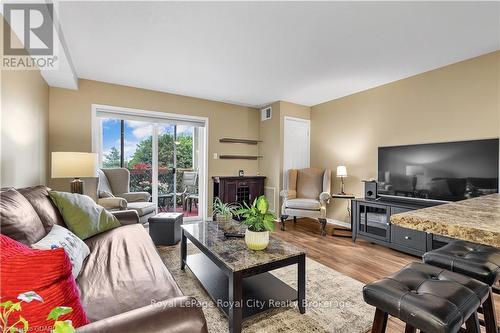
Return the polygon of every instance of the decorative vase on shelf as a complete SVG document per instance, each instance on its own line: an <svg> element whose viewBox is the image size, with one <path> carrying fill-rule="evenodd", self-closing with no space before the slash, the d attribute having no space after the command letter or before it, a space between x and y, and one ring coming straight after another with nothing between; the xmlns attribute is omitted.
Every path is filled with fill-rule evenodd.
<svg viewBox="0 0 500 333"><path fill-rule="evenodd" d="M245 234L245 242L247 246L250 250L262 250L266 249L269 243L269 231L265 231L255 232L248 229L246 229Z"/></svg>

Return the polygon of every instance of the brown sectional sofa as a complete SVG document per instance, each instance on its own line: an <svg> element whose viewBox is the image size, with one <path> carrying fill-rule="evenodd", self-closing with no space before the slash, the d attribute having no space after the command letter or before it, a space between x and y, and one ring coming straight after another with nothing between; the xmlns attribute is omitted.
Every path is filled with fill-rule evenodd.
<svg viewBox="0 0 500 333"><path fill-rule="evenodd" d="M142 225L138 223L138 214L134 211L122 211L114 213L123 225L85 240L91 251L77 280L84 308L91 323L78 329L77 332L105 332L109 333L128 332L207 332L207 324L202 310L192 297L184 296L159 256L149 235ZM3 234L28 245L44 237L51 229L54 224L65 226L63 219L48 197L48 189L45 185L16 190L12 188L2 189L0 195L0 208L1 230Z"/></svg>

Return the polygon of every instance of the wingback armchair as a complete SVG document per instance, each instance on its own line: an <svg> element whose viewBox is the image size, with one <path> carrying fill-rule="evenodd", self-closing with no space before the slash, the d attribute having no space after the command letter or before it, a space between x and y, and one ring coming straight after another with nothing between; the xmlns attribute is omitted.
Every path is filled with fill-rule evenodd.
<svg viewBox="0 0 500 333"><path fill-rule="evenodd" d="M331 197L331 170L325 169L307 168L305 169L290 169L287 173L287 188L279 193L283 201L282 205L281 220L281 229L285 231L285 221L290 216L294 216L294 222L296 222L296 216L317 219L321 225L321 234L326 236L326 207Z"/></svg>
<svg viewBox="0 0 500 333"><path fill-rule="evenodd" d="M128 169L124 168L98 169L98 204L109 210L120 210L127 209L137 211L141 223L146 223L149 217L153 216L156 212L156 204L149 201L152 196L147 192L130 192L130 173Z"/></svg>

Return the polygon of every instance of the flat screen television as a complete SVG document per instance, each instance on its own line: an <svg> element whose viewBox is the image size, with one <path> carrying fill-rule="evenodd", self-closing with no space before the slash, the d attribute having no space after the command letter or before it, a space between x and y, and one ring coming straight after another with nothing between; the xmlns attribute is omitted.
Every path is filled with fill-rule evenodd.
<svg viewBox="0 0 500 333"><path fill-rule="evenodd" d="M499 138L493 139L453 142L384 147L378 147L378 191L380 196L418 200L447 201L457 201L498 192L499 184Z"/></svg>

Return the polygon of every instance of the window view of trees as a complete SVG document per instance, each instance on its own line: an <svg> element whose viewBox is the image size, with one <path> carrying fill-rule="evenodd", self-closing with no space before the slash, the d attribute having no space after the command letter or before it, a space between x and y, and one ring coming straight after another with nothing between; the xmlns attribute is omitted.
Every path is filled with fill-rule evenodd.
<svg viewBox="0 0 500 333"><path fill-rule="evenodd" d="M152 162L152 138L148 137L137 144L136 149L129 160L125 160L125 167L130 169L151 168ZM193 168L193 139L191 135L181 135L177 137L177 168ZM158 135L159 163L162 166L167 166L167 163L172 163L173 160L174 142L173 134L168 133ZM120 151L113 145L108 152L104 154L103 163L103 167L107 168L116 167L120 167Z"/></svg>
<svg viewBox="0 0 500 333"><path fill-rule="evenodd" d="M172 193L173 189L173 167L174 145L176 145L177 151L177 169L181 172L177 173L177 188L180 189L182 178L182 169L193 169L193 138L192 129L179 133L174 143L173 126L161 128L165 132L158 135L158 163L159 167L158 174L158 189L160 194ZM146 131L147 135L140 137L134 136L133 128L129 128L126 121L125 130L125 145L130 147L124 157L124 167L128 168L131 173L130 185L131 191L147 191L151 193L152 189L152 136ZM109 168L120 167L120 140L117 136L116 128L120 123L109 119L103 131L103 138L113 145L107 147L107 151L103 155L103 159L102 164L104 168Z"/></svg>
<svg viewBox="0 0 500 333"><path fill-rule="evenodd" d="M182 135L177 137L177 168L193 168L193 139L191 135ZM152 165L152 138L150 137L143 140L137 144L137 148L128 162L128 167L133 168L138 164L146 164L150 166ZM166 133L158 135L158 148L159 158L158 156L159 165L164 166L173 162L174 146L174 139L172 133Z"/></svg>
<svg viewBox="0 0 500 333"><path fill-rule="evenodd" d="M113 168L120 167L120 153L117 148L113 146L114 147L111 147L108 153L104 155L103 163L103 167L106 168Z"/></svg>

